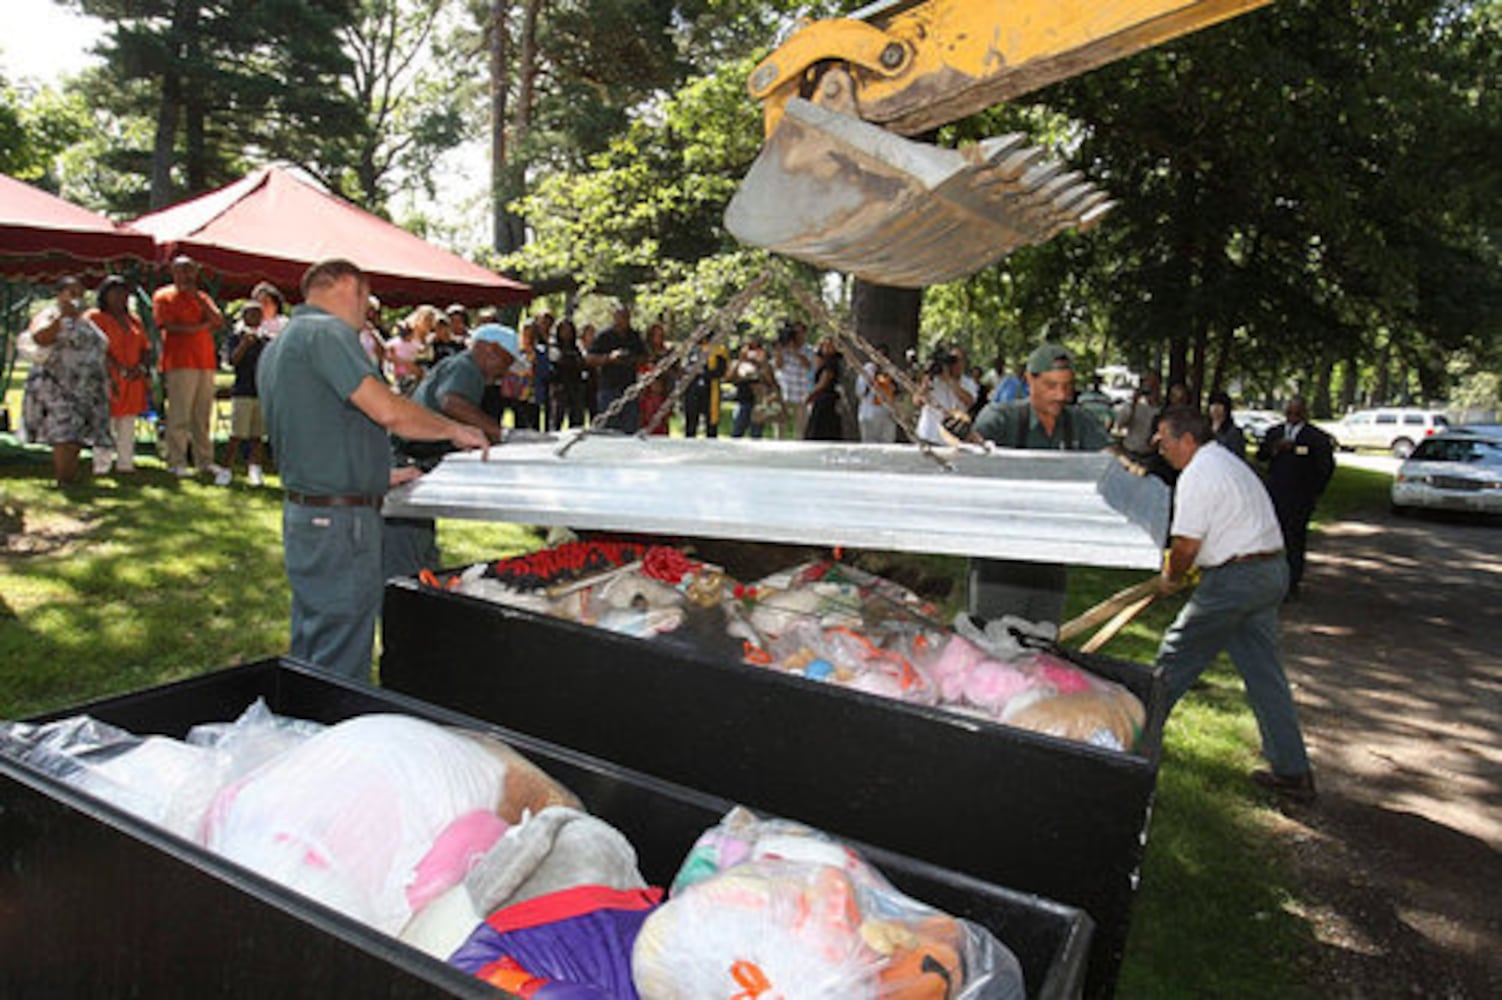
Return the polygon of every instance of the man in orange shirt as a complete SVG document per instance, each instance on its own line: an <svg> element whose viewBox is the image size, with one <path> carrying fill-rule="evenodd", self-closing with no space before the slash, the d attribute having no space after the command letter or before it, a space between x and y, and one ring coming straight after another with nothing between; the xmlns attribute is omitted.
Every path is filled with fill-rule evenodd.
<svg viewBox="0 0 1502 1000"><path fill-rule="evenodd" d="M219 486L229 483L229 471L214 464L210 432L214 400L214 378L217 362L212 332L224 325L224 317L209 295L198 288L198 265L188 256L177 256L170 265L174 284L158 289L153 296L153 317L162 337L161 370L165 378L167 403L166 460L171 471L182 478L193 474L187 465L187 444L191 437L194 463L199 471L211 473Z"/></svg>

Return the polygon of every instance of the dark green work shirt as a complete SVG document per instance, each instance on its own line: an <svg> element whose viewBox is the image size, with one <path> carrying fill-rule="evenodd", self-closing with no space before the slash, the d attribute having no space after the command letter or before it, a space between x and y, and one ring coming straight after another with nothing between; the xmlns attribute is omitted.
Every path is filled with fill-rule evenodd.
<svg viewBox="0 0 1502 1000"><path fill-rule="evenodd" d="M431 369L414 392L411 399L435 413L444 414L443 404L446 397L455 395L479 407L485 390L485 375L469 350L445 358ZM436 464L436 459L455 449L446 441L412 441L393 435L391 441L393 456L397 464L405 464L405 460L416 460L422 465Z"/></svg>
<svg viewBox="0 0 1502 1000"><path fill-rule="evenodd" d="M1011 402L994 403L985 407L972 427L976 434L1003 447L1036 450L1098 451L1113 444L1109 434L1095 417L1076 406L1065 405L1051 435L1047 434L1028 400Z"/></svg>
<svg viewBox="0 0 1502 1000"><path fill-rule="evenodd" d="M413 400L436 413L443 413L443 400L449 395L454 394L477 406L481 403L485 385L484 374L469 352L465 351L443 359L430 370L413 395Z"/></svg>
<svg viewBox="0 0 1502 1000"><path fill-rule="evenodd" d="M381 377L359 344L357 331L322 309L305 305L296 308L287 326L263 352L257 371L258 388L268 433L286 489L312 495L385 495L389 485L390 459L387 433L349 400L364 379Z"/></svg>

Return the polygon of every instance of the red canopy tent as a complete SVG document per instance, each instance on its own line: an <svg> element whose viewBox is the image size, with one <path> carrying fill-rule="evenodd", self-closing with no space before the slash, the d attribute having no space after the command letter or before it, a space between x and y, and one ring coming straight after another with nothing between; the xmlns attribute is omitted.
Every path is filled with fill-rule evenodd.
<svg viewBox="0 0 1502 1000"><path fill-rule="evenodd" d="M445 304L454 300L470 306L525 303L533 296L529 287L432 245L410 233L316 187L284 169L269 165L223 188L134 220L131 225L154 238L164 260L179 254L189 254L215 276L220 295L245 294L254 283L267 279L294 296L305 268L318 260L338 257L351 260L369 275L373 292L388 305Z"/></svg>
<svg viewBox="0 0 1502 1000"><path fill-rule="evenodd" d="M128 257L151 262L157 251L149 236L6 175L0 174L0 277L42 282L67 274L103 273L106 262Z"/></svg>

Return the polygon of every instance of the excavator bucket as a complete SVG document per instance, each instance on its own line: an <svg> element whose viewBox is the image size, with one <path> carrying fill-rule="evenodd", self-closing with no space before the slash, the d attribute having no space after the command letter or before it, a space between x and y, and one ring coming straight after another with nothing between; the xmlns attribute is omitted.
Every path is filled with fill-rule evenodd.
<svg viewBox="0 0 1502 1000"><path fill-rule="evenodd" d="M882 285L922 287L958 279L986 267L1018 247L1044 242L1068 227L1091 227L1113 206L1106 194L1016 134L990 139L958 151L911 141L851 116L794 97L727 209L725 219L729 231L743 242Z"/></svg>

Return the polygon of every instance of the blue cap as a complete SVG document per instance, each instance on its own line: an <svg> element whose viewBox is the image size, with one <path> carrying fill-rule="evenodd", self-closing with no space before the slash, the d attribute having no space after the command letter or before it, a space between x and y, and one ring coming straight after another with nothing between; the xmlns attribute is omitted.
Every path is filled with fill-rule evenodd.
<svg viewBox="0 0 1502 1000"><path fill-rule="evenodd" d="M524 372L530 369L530 359L525 357L520 347L518 334L513 328L497 323L486 323L469 331L471 345L483 342L498 344L512 356L512 371Z"/></svg>
<svg viewBox="0 0 1502 1000"><path fill-rule="evenodd" d="M518 335L514 329L497 323L487 323L469 331L470 342L486 342L498 344L503 347L514 356L520 354Z"/></svg>

